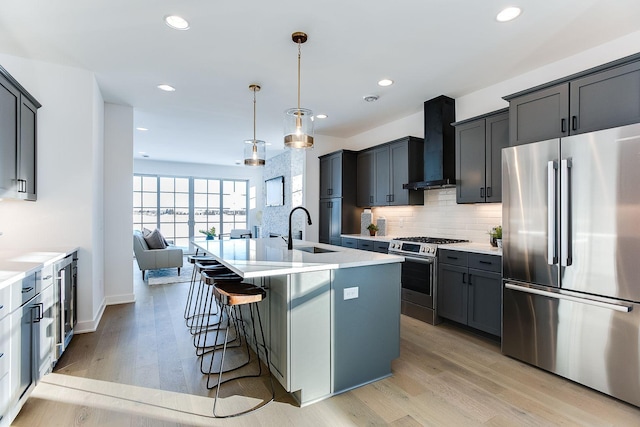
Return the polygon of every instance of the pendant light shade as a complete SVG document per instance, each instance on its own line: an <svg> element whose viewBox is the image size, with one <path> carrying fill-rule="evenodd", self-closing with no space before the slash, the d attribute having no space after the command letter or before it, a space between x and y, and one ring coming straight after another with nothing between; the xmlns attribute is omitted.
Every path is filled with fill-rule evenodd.
<svg viewBox="0 0 640 427"><path fill-rule="evenodd" d="M265 142L261 140L256 140L256 92L260 91L261 87L255 84L249 85L249 88L253 93L253 140L245 140L244 159L244 164L248 166L264 166L266 157Z"/></svg>
<svg viewBox="0 0 640 427"><path fill-rule="evenodd" d="M301 51L301 44L307 41L307 34L300 32L296 32L292 34L292 39L298 46L298 82L297 91L298 99L297 108L292 108L285 111L284 124L284 139L285 147L292 148L312 148L314 143L314 133L313 112L308 109L300 108L300 73Z"/></svg>

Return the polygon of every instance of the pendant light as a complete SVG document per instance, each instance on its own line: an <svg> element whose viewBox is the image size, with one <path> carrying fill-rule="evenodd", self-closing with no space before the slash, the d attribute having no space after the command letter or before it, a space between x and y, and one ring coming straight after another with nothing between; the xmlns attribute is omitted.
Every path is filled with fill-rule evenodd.
<svg viewBox="0 0 640 427"><path fill-rule="evenodd" d="M298 99L297 108L292 108L285 111L284 126L284 143L286 148L312 148L314 143L313 114L311 110L300 108L300 71L301 49L301 44L306 42L308 37L304 32L293 32L292 39L298 46L298 85L297 89Z"/></svg>
<svg viewBox="0 0 640 427"><path fill-rule="evenodd" d="M253 93L253 140L245 140L244 158L244 164L250 166L265 166L265 142L261 140L256 140L256 92L260 91L261 87L256 84L251 84L249 88Z"/></svg>

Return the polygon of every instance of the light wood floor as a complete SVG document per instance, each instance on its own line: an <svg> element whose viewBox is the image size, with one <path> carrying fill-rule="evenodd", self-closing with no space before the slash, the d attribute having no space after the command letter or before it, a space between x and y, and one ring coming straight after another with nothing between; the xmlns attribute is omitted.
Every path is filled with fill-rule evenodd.
<svg viewBox="0 0 640 427"><path fill-rule="evenodd" d="M306 426L373 425L412 426L427 425L458 426L488 425L495 426L549 425L640 426L640 409L501 355L498 343L446 324L434 327L404 316L401 321L401 357L393 362L393 376L303 408L296 407L294 400L277 384L276 401L259 411L231 420L209 419L213 402L204 384L182 316L188 283L149 287L140 280L140 272L135 271L136 303L107 307L99 327L95 333L76 335L53 373L43 378L12 425L19 426L178 426L248 425ZM222 401L231 405L254 404L267 394L265 377L245 384L231 384Z"/></svg>

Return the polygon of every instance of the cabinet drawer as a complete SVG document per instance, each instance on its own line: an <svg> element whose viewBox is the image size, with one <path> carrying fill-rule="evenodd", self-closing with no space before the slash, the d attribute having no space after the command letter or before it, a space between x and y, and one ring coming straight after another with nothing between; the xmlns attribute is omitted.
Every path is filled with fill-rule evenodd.
<svg viewBox="0 0 640 427"><path fill-rule="evenodd" d="M384 254L388 253L389 242L374 242L374 250L375 252L384 253Z"/></svg>
<svg viewBox="0 0 640 427"><path fill-rule="evenodd" d="M4 318L4 317L10 313L11 301L11 284L0 289L0 319Z"/></svg>
<svg viewBox="0 0 640 427"><path fill-rule="evenodd" d="M373 249L373 241L361 239L358 239L357 248L363 250L372 251Z"/></svg>
<svg viewBox="0 0 640 427"><path fill-rule="evenodd" d="M467 266L468 260L468 253L464 252L442 249L440 249L438 253L438 260L440 263L444 263L452 265Z"/></svg>
<svg viewBox="0 0 640 427"><path fill-rule="evenodd" d="M471 253L468 257L468 264L469 268L501 273L502 269L502 261L500 256L483 254Z"/></svg>
<svg viewBox="0 0 640 427"><path fill-rule="evenodd" d="M7 317L0 321L0 377L4 376L9 371L10 337L10 317Z"/></svg>
<svg viewBox="0 0 640 427"><path fill-rule="evenodd" d="M347 238L343 237L342 240L342 245L343 247L354 248L354 249L358 247L357 246L358 239L352 238Z"/></svg>
<svg viewBox="0 0 640 427"><path fill-rule="evenodd" d="M48 287L54 283L54 269L52 264L43 268L39 273L38 278L40 282L38 287L38 291L40 292Z"/></svg>

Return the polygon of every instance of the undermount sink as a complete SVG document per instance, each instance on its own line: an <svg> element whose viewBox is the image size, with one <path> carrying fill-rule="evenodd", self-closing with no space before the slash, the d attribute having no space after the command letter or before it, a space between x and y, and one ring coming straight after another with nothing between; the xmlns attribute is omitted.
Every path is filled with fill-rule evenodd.
<svg viewBox="0 0 640 427"><path fill-rule="evenodd" d="M325 249L320 247L311 246L309 247L294 247L294 249L306 252L315 254L320 253L328 253L337 252L329 249Z"/></svg>

